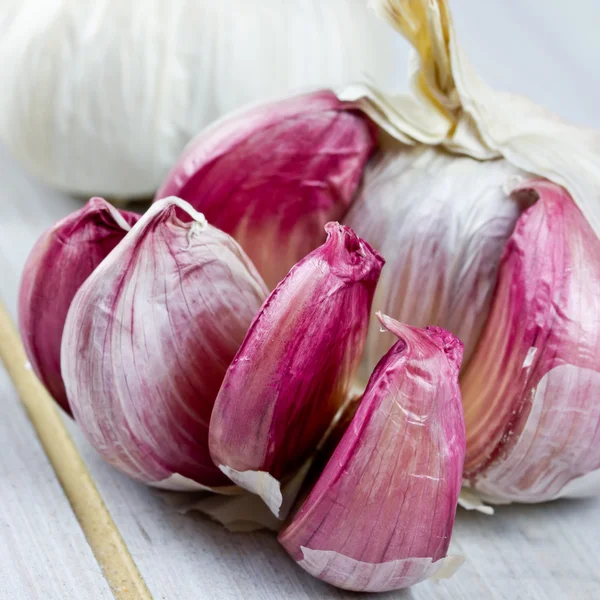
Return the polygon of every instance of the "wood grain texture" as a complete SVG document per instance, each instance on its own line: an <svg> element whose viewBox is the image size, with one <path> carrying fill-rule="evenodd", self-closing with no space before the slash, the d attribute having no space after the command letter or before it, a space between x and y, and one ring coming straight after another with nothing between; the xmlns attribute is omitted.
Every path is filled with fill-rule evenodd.
<svg viewBox="0 0 600 600"><path fill-rule="evenodd" d="M78 598L108 600L113 597L48 460L22 407L8 375L0 362L0 493L3 505L0 514L0 599L5 600L61 600Z"/></svg>

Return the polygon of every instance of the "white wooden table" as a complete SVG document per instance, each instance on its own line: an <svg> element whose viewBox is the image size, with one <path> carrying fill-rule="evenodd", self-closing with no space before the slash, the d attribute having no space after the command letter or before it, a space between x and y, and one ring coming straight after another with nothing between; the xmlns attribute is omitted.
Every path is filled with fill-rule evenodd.
<svg viewBox="0 0 600 600"><path fill-rule="evenodd" d="M155 493L131 481L102 462L69 419L63 419L151 595L155 600L325 598L359 598L324 585L297 568L279 547L271 533L234 534L198 515L180 515L168 506ZM420 599L475 599L590 600L600 598L600 500L591 499L532 506L502 506L492 518L459 509L451 550L467 557L466 563L453 578L437 585L427 581L407 591L387 594L385 598ZM0 363L0 557L0 600L105 600L113 595L7 374ZM593 0L574 0L567 5L557 1L544 3L544 13L538 0L480 3L470 0L454 7L458 30L481 72L495 85L524 93L579 123L600 127L599 39L596 30L599 12ZM17 286L23 263L36 238L50 223L81 206L81 202L50 190L31 180L0 146L0 298L15 317ZM483 28L484 22L495 22L495 28Z"/></svg>

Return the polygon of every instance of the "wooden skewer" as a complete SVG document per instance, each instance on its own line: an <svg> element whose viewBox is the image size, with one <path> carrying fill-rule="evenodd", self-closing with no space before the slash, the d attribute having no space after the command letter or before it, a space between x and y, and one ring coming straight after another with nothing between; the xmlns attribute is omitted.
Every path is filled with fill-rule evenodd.
<svg viewBox="0 0 600 600"><path fill-rule="evenodd" d="M61 418L54 402L30 368L21 341L10 316L1 302L0 305L0 356L10 376L69 502L116 600L153 600L134 562L81 457Z"/></svg>

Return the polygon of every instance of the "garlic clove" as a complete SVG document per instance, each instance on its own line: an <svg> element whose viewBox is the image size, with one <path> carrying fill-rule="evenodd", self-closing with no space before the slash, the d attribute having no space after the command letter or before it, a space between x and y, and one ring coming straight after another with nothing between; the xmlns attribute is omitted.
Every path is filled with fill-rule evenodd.
<svg viewBox="0 0 600 600"><path fill-rule="evenodd" d="M445 328L461 339L465 346L464 369L475 347L488 313L501 254L523 208L520 201L510 196L510 190L523 172L503 160L480 162L467 157L453 156L437 148L399 146L379 154L366 169L360 193L344 221L386 257L386 265L376 291L364 359L364 380L396 339L391 333L380 334L375 310L379 310L402 322L418 327L433 325Z"/></svg>
<svg viewBox="0 0 600 600"><path fill-rule="evenodd" d="M315 449L346 397L363 348L373 294L384 260L349 228L335 223L326 225L327 241L297 264L271 294L254 320L242 345L228 371L216 401L210 424L210 449L214 462L237 484L260 495L278 517L282 501L279 481L294 472Z"/></svg>
<svg viewBox="0 0 600 600"><path fill-rule="evenodd" d="M183 477L200 484L200 489L232 485L211 461L208 449L208 425L213 404L225 373L267 293L264 283L244 252L230 236L207 224L206 219L185 202L174 197L154 204L119 245L84 283L74 299L66 321L62 347L62 373L74 416L89 441L108 462L138 480L165 488L178 475L172 486L178 490ZM181 222L175 210L187 213L190 222Z"/></svg>
<svg viewBox="0 0 600 600"><path fill-rule="evenodd" d="M403 588L430 577L448 576L462 561L459 557L446 557L460 491L465 442L458 374L462 356L462 342L441 328L416 329L399 323L378 313L379 321L399 339L377 365L355 414L314 485L277 538L289 554L309 573L335 586L356 591L382 591Z"/></svg>
<svg viewBox="0 0 600 600"><path fill-rule="evenodd" d="M331 91L322 90L252 107L215 123L191 142L157 193L156 199L171 195L180 196L202 212L212 224L233 236L248 254L272 290L292 266L325 240L323 228L327 222L340 219L347 210L359 184L364 166L375 146L375 129L364 116L351 110L352 106L340 102Z"/></svg>
<svg viewBox="0 0 600 600"><path fill-rule="evenodd" d="M59 221L43 233L32 250L25 264L20 285L18 307L19 328L27 356L35 373L54 399L67 413L71 414L60 369L60 348L64 325L69 307L78 289L94 270L125 236L132 226L139 218L138 214L118 210L101 198L92 198L83 207Z"/></svg>
<svg viewBox="0 0 600 600"><path fill-rule="evenodd" d="M600 341L600 242L569 195L562 187L537 179L522 185L513 193L538 200L520 218L504 252L490 314L479 345L461 381L467 431L465 480L488 500L534 502L549 500L569 491L569 484L600 468Z"/></svg>

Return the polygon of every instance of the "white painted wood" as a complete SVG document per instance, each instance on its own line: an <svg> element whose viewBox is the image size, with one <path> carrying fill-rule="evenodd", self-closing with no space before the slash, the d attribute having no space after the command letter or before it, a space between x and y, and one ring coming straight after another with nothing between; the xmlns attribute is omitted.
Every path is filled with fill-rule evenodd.
<svg viewBox="0 0 600 600"><path fill-rule="evenodd" d="M180 516L151 491L125 478L103 463L72 424L68 425L140 570L155 598L173 600L217 599L360 598L325 586L300 570L284 555L271 534L231 534L200 516ZM452 547L467 557L467 562L452 579L437 585L427 582L407 591L377 597L420 600L455 599L590 600L600 598L600 500L560 501L536 506L508 506L499 508L494 518L459 510ZM577 0L566 4L559 0L509 0L490 2L451 0L462 41L482 75L493 84L527 95L579 123L600 127L600 76L597 69L600 56L600 36L595 32L599 9L595 0ZM18 551L4 549L6 541L0 528L0 598L26 598L31 580L41 576L47 589L58 589L64 572L47 566L76 551L90 556L85 541L77 531L67 531L70 516L63 503L49 511L58 517L51 532L41 526L40 509L53 506L44 495L46 488L59 489L47 471L47 463L15 400L1 405L0 444L14 446L15 465L29 465L31 477L26 477L17 466L2 472L2 492L10 486L14 493L2 496L10 515L19 514L26 534L21 541L21 550L28 545L36 551L12 580L7 589L1 574L7 559L17 563ZM80 206L81 202L46 189L29 179L0 147L0 296L15 314L18 276L28 252L40 232L55 220ZM74 560L72 564L86 572L77 593L66 591L61 598L83 600L103 598L101 584L93 588L98 567L84 567ZM21 509L38 498L38 512ZM402 50L399 54L399 72L404 71ZM17 423L18 440L14 439L12 422Z"/></svg>
<svg viewBox="0 0 600 600"><path fill-rule="evenodd" d="M0 600L65 600L78 598L108 600L113 597L78 523L20 403L8 375L0 363L0 496L2 503L0 514Z"/></svg>

